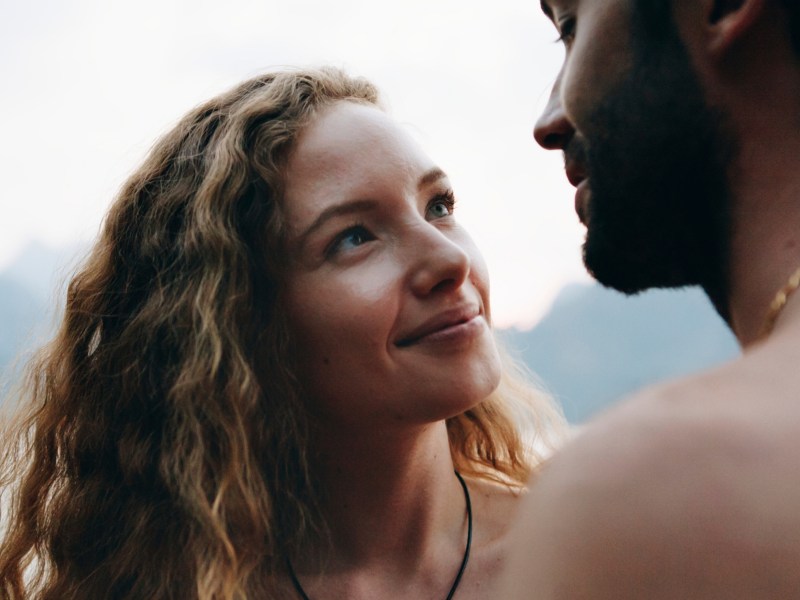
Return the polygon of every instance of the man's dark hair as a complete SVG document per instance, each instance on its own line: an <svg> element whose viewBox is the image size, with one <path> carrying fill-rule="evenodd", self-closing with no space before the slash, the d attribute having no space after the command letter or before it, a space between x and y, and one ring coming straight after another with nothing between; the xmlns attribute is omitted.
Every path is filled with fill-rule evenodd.
<svg viewBox="0 0 800 600"><path fill-rule="evenodd" d="M650 33L657 35L664 35L674 24L672 13L672 0L637 0L636 5L639 17L647 27ZM778 0L786 12L789 34L796 54L800 58L800 0Z"/></svg>
<svg viewBox="0 0 800 600"><path fill-rule="evenodd" d="M782 3L788 15L788 24L792 41L796 54L800 55L800 2L797 0L782 0Z"/></svg>

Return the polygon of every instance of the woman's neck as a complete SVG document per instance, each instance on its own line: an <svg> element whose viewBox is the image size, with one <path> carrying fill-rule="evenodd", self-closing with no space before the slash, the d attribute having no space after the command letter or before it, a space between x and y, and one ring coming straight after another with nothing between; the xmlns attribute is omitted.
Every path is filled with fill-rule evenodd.
<svg viewBox="0 0 800 600"><path fill-rule="evenodd" d="M406 566L413 568L423 557L432 557L440 551L450 557L463 543L465 516L464 493L454 473L445 423L440 422L411 430L375 434L334 432L330 437L320 431L314 442L318 459L314 470L320 476L322 510L329 529L333 556L326 563L344 568L349 566L386 563L396 570Z"/></svg>

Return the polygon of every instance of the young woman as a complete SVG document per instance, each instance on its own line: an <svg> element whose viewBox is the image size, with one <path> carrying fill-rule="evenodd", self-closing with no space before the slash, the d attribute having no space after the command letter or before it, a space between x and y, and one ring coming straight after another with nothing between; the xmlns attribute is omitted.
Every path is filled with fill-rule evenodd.
<svg viewBox="0 0 800 600"><path fill-rule="evenodd" d="M499 573L520 489L540 460L538 452L560 429L560 417L547 398L523 382L499 354L492 334L487 274L479 253L454 216L454 193L446 176L382 110L374 86L334 70L275 72L247 82L190 112L156 147L123 188L88 261L70 284L62 329L30 369L29 412L6 448L6 496L13 491L0 554L0 595L4 598L195 598L206 599L275 598L488 598Z"/></svg>

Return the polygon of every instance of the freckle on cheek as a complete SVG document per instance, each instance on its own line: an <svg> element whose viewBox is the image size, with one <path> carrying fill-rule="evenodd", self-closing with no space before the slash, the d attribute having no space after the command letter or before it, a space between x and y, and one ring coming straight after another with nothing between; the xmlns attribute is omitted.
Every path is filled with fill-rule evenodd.
<svg viewBox="0 0 800 600"><path fill-rule="evenodd" d="M330 365L330 361L329 357L323 357L323 364L328 365Z"/></svg>

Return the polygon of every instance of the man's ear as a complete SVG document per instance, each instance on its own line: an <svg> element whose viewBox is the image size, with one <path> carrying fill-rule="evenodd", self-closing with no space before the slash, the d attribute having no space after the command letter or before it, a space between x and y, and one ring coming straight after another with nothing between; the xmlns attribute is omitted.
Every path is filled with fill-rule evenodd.
<svg viewBox="0 0 800 600"><path fill-rule="evenodd" d="M763 13L768 0L706 0L706 28L708 35L708 48L711 53L717 56L724 54L733 45L748 31Z"/></svg>

